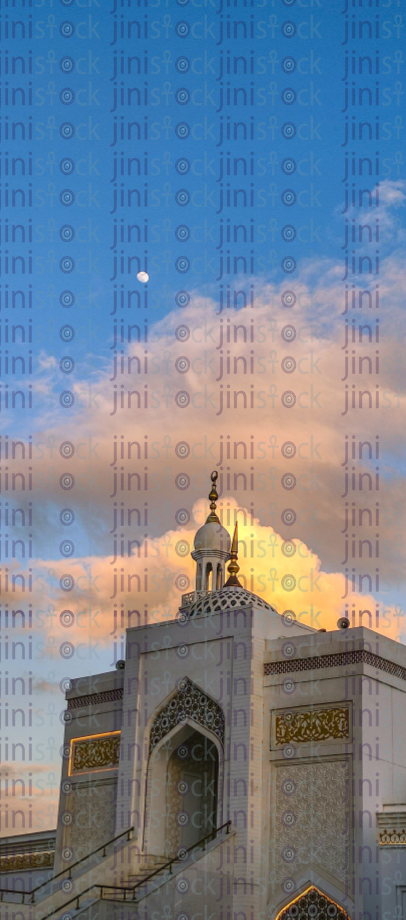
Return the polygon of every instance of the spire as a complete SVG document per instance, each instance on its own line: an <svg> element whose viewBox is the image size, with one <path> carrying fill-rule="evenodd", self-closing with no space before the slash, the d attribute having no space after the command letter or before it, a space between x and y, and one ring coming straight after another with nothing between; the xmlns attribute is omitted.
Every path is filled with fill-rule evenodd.
<svg viewBox="0 0 406 920"><path fill-rule="evenodd" d="M229 577L225 583L224 587L235 586L242 587L238 579L237 575L240 569L238 562L238 521L236 521L230 555L230 562L228 566Z"/></svg>
<svg viewBox="0 0 406 920"><path fill-rule="evenodd" d="M211 490L209 495L210 507L210 512L204 524L200 527L195 536L192 557L197 562L196 573L196 591L220 590L223 586L225 574L225 565L230 558L230 536L228 532L222 525L216 511L216 502L218 498L216 483L218 476L218 472L214 470L211 474Z"/></svg>
<svg viewBox="0 0 406 920"><path fill-rule="evenodd" d="M216 510L216 502L218 498L218 495L216 486L216 482L218 478L218 472L214 470L211 474L212 487L208 497L210 501L210 513L207 518L206 523L213 522L221 524L217 515Z"/></svg>

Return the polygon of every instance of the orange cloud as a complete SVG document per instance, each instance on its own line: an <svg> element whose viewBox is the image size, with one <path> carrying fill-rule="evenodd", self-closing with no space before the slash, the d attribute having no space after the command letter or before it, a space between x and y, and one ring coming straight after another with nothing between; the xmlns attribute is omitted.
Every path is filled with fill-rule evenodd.
<svg viewBox="0 0 406 920"><path fill-rule="evenodd" d="M73 591L64 592L60 584L67 567L66 561L36 560L37 581L34 585L34 627L40 629L46 660L57 660L61 654L59 643L70 642L73 647L72 656L89 641L102 648L112 645L114 635L127 627L174 618L181 603L182 594L194 589L195 564L190 555L196 530L208 514L207 500L201 498L193 507L193 523L167 531L158 538L140 541L130 559L97 556L70 560L69 571L75 582ZM394 607L383 608L373 595L352 592L341 572L325 572L321 559L307 544L296 537L286 539L273 527L261 524L248 510L231 498L222 516L224 524L232 534L235 519L239 521L239 577L243 585L269 602L282 614L286 610L292 610L299 621L314 628L335 629L338 617L349 615L352 625L365 625L399 639L399 629ZM15 605L15 594L4 599ZM57 625L58 637L56 641L54 620ZM52 570L52 585L49 575Z"/></svg>

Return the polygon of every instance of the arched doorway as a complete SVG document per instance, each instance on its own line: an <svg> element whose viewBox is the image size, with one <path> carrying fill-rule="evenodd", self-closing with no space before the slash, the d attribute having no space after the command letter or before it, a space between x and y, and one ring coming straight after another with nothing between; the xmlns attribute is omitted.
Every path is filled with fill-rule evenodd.
<svg viewBox="0 0 406 920"><path fill-rule="evenodd" d="M334 901L326 896L314 886L310 886L308 889L294 899L277 914L275 920L308 920L338 920L350 920L349 916L345 910Z"/></svg>
<svg viewBox="0 0 406 920"><path fill-rule="evenodd" d="M176 856L183 849L189 849L214 830L221 822L219 818L219 747L216 739L194 725L184 724L164 738L152 753L148 769L145 838L145 852L155 856L162 856L166 859Z"/></svg>
<svg viewBox="0 0 406 920"><path fill-rule="evenodd" d="M169 840L171 855L175 855L181 848L189 848L216 829L217 809L218 769L219 762L217 748L215 742L198 731L194 732L176 746L168 761L166 784L166 810L168 821L167 836Z"/></svg>
<svg viewBox="0 0 406 920"><path fill-rule="evenodd" d="M150 854L168 857L176 855L179 849L190 847L209 834L222 822L221 799L225 721L221 706L188 678L184 677L178 681L176 691L156 714L149 726L149 749L150 755L146 779L146 794L144 851Z"/></svg>

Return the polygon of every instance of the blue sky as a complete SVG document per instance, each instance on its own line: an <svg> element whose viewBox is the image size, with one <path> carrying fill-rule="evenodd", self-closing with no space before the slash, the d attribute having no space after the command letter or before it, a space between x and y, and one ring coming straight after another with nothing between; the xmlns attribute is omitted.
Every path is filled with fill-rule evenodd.
<svg viewBox="0 0 406 920"><path fill-rule="evenodd" d="M35 41L20 43L23 57L32 47L33 141L18 148L32 180L33 208L13 210L12 222L33 220L32 275L33 292L33 412L1 414L3 437L34 438L34 562L42 582L35 594L36 687L48 706L57 698L57 711L64 706L58 682L62 677L110 669L113 658L113 611L106 585L69 600L75 611L103 611L90 628L82 617L86 638L103 637L97 654L61 660L59 648L70 634L58 618L66 599L58 588L63 566L110 571L113 548L113 437L158 444L148 459L149 475L159 484L149 492L148 539L157 539L163 556L166 536L192 539L195 524L191 516L188 538L176 523L176 511L185 506L189 514L207 492L207 476L217 461L196 451L203 435L216 444L254 439L257 507L261 526L274 529L281 541L293 537L314 551L325 574L343 573L343 441L346 431L365 439L381 435L382 541L380 564L392 586L381 599L387 606L402 603L403 555L400 513L404 499L400 414L403 393L402 372L404 265L404 130L402 33L395 9L383 11L380 40L344 41L345 16L334 2L262 2L255 7L218 9L211 0L202 6L182 0L113 16L106 7L86 8L65 1L53 9L33 11ZM373 187L380 180L380 207L355 212L355 221L370 225L381 263L381 383L390 403L377 422L366 415L343 419L345 247L347 225L351 239L353 212L345 208L345 193ZM255 386L266 388L268 410L219 417L219 320L250 324L242 307L219 316L221 297L226 305L228 284L255 290ZM150 371L145 380L159 395L159 405L144 416L113 414L114 322L148 325L148 342L123 346L123 359L148 356ZM280 372L285 351L299 360L322 362L311 381L323 391L320 413L273 411L272 386L281 394L291 381ZM277 480L287 470L279 447L288 439L308 444L312 440L323 445L312 470L297 455L292 467L304 489L287 498ZM148 18L148 39L114 41L114 22ZM210 360L215 352L216 371L180 377L179 358ZM279 511L295 500L299 519L294 532L283 530ZM199 409L183 411L173 402L177 388L189 388ZM2 182L6 179L18 147L1 144ZM203 383L215 389L216 410L199 411ZM197 485L182 493L175 483L180 471L200 476ZM77 478L75 488L62 494L59 481L67 469ZM229 496L248 508L252 496L231 485ZM298 294L294 309L281 307L281 294L286 288ZM186 440L193 454L185 465L174 446ZM352 107L352 90L368 89L362 108ZM135 279L136 260L151 276L146 287ZM49 735L60 740L62 728L50 711ZM67 506L75 513L74 524L64 527L59 514ZM69 464L59 448L66 439L76 447ZM59 404L64 389L76 396L71 409ZM308 332L290 345L288 325ZM139 56L141 73L127 73L129 58ZM59 301L63 290L74 293L74 303L67 308ZM71 539L75 554L64 559L60 545ZM224 40L229 20L236 28L237 40ZM66 357L76 364L68 375L59 364ZM132 267L132 275L120 276L121 258ZM320 523L310 524L312 505L320 509ZM2 245L10 212L2 208ZM2 125L15 114L3 104ZM310 495L310 481L320 473L321 483ZM3 72L2 76L15 88L18 77ZM215 339L204 341L204 330L215 328ZM357 257L371 250L357 241ZM181 325L188 327L190 338L182 341ZM178 597L170 587L171 610ZM379 81L379 106L373 95ZM266 443L264 461L258 445ZM226 277L228 257L233 275Z"/></svg>

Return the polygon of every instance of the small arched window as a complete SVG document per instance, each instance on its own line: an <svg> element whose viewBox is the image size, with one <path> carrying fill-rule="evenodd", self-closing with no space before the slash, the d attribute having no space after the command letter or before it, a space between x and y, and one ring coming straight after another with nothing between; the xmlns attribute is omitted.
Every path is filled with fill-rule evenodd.
<svg viewBox="0 0 406 920"><path fill-rule="evenodd" d="M211 563L207 563L206 568L206 582L205 589L208 591L212 591L213 587L213 570L212 565Z"/></svg>

